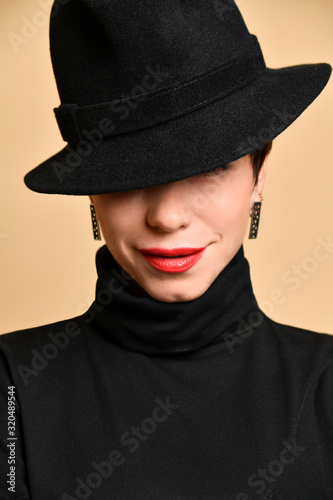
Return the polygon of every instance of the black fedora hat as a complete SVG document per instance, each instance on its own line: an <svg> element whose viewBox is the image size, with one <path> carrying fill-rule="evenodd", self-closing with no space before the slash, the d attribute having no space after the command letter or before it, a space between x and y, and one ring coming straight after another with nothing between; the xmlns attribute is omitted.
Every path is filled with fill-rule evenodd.
<svg viewBox="0 0 333 500"><path fill-rule="evenodd" d="M61 102L55 113L66 147L27 174L24 179L27 186L36 192L78 195L97 194L138 189L176 181L207 172L252 152L270 142L291 124L323 90L331 74L331 68L327 63L311 64L275 69L267 68L257 38L250 34L233 0L77 0L57 0L53 5L50 28L51 56Z"/></svg>

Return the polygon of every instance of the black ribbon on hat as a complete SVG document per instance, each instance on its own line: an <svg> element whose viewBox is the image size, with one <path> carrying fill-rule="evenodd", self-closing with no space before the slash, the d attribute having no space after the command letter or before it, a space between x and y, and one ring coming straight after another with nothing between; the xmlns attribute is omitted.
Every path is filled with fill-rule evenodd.
<svg viewBox="0 0 333 500"><path fill-rule="evenodd" d="M266 67L262 52L257 38L252 34L250 39L251 45L249 49L233 58L222 66L209 72L173 86L151 91L134 97L116 100L109 102L81 107L75 104L64 104L54 109L59 128L64 140L70 144L77 144L84 139L82 131L90 132L94 129L102 130L104 137L114 136L145 128L160 123L164 122L187 113L228 95L246 86L259 77ZM120 114L120 106L135 98L140 102L136 109L132 109L129 116L125 118L124 114Z"/></svg>

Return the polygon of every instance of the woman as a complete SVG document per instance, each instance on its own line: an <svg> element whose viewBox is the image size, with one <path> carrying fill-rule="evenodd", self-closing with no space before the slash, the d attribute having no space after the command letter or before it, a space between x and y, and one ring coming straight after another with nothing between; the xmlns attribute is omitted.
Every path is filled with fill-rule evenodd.
<svg viewBox="0 0 333 500"><path fill-rule="evenodd" d="M250 35L235 4L230 0L207 4L197 0L167 3L123 1L115 6L107 1L77 0L57 7L51 22L51 54L62 105L54 111L67 147L26 175L25 182L33 191L90 196L94 238L100 238L100 225L106 244L97 253L96 300L83 316L1 336L1 399L7 417L1 420L1 463L4 469L1 498L36 499L251 499L331 499L333 492L333 366L333 337L274 323L257 306L242 245L251 213L249 237L256 238L268 158L272 140L293 122L319 94L329 79L331 68L324 63L274 70L266 68L257 39Z"/></svg>

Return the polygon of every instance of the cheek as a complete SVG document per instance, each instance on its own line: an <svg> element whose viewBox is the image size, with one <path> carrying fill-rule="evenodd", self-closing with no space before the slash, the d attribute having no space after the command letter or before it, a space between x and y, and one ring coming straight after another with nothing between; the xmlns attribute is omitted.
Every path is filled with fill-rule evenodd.
<svg viewBox="0 0 333 500"><path fill-rule="evenodd" d="M216 228L220 228L222 232L237 233L240 231L244 231L248 222L251 205L252 191L252 186L251 182L235 182L232 178L230 182L226 182L221 185L221 189L217 191L211 199L209 210L207 214L211 222Z"/></svg>
<svg viewBox="0 0 333 500"><path fill-rule="evenodd" d="M134 197L130 198L121 195L119 196L114 196L110 199L100 205L99 210L99 219L105 239L110 238L114 240L121 238L126 238L126 235L130 234L136 226L141 212L139 205Z"/></svg>
<svg viewBox="0 0 333 500"><path fill-rule="evenodd" d="M249 215L251 203L251 191L245 187L245 189L238 189L230 203L232 206L235 217L240 218L248 217Z"/></svg>

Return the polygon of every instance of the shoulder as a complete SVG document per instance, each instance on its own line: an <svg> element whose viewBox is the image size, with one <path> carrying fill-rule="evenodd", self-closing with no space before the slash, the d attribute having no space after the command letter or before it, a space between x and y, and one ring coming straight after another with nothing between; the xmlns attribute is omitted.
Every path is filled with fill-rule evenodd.
<svg viewBox="0 0 333 500"><path fill-rule="evenodd" d="M302 344L315 343L324 343L333 344L333 334L323 332L319 332L279 323L269 319L270 322L277 332L287 340L293 343L294 342Z"/></svg>
<svg viewBox="0 0 333 500"><path fill-rule="evenodd" d="M284 359L287 359L299 373L306 371L309 375L310 371L315 379L320 373L329 370L332 374L332 384L333 382L333 335L312 331L278 323L270 319L266 318L269 326L269 342L273 342L274 348L279 350Z"/></svg>
<svg viewBox="0 0 333 500"><path fill-rule="evenodd" d="M60 344L65 342L71 338L77 337L82 332L82 316L71 318L57 322L31 328L7 333L0 336L0 349L6 352L16 353L17 355L22 354L34 348L39 348L51 342Z"/></svg>
<svg viewBox="0 0 333 500"><path fill-rule="evenodd" d="M77 353L82 350L81 346L86 333L83 319L83 315L73 318L32 328L12 332L0 335L0 370L10 375L13 379L17 379L17 375L19 374L18 382L24 381L29 374L43 370L44 367L50 364L57 366L70 363L73 358L73 353Z"/></svg>
<svg viewBox="0 0 333 500"><path fill-rule="evenodd" d="M270 324L276 335L279 339L292 347L306 348L321 347L325 347L329 349L333 349L333 335L327 333L304 329L279 323L267 318Z"/></svg>
<svg viewBox="0 0 333 500"><path fill-rule="evenodd" d="M329 426L332 432L331 438L333 443L333 355L333 335L308 330L278 323L265 317L264 324L262 331L260 355L261 363L266 368L266 373L271 375L279 381L278 383L288 395L289 400L294 402L298 409L298 422L302 417L302 426L309 425L313 433L316 426L314 415L318 415L318 421L322 421L320 425L327 430Z"/></svg>

